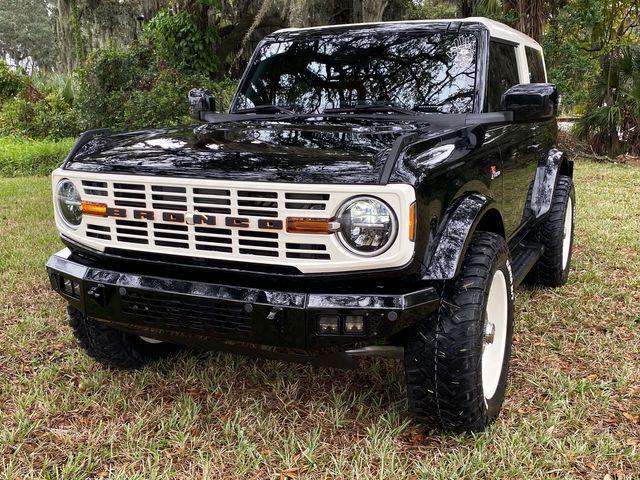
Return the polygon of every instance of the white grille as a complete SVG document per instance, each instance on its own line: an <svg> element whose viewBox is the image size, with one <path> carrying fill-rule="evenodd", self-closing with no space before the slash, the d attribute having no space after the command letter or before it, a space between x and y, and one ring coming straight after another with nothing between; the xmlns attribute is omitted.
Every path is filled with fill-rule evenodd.
<svg viewBox="0 0 640 480"><path fill-rule="evenodd" d="M364 186L284 184L156 177L69 172L57 169L53 176L54 187L61 178L70 178L80 191L83 201L106 203L109 207L126 209L126 218L85 216L77 230L71 230L57 218L58 228L69 238L101 251L109 247L137 251L236 261L294 266L304 273L359 270L405 265L413 256L413 243L409 241L407 231L409 206L415 199L413 188L406 185ZM395 211L400 223L400 233L393 246L383 254L372 259L353 255L341 245L335 235L286 233L287 217L332 218L341 204L351 196L372 193L387 202ZM186 216L195 212L215 219L215 225L194 225L179 221L167 221L166 215ZM153 211L153 219L133 218L133 210ZM241 219L241 227L228 224L230 218Z"/></svg>

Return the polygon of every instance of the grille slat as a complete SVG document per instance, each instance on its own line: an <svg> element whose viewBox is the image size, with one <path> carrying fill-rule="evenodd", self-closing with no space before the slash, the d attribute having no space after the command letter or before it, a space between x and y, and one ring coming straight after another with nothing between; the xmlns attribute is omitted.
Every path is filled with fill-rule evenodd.
<svg viewBox="0 0 640 480"><path fill-rule="evenodd" d="M240 215L258 217L265 217L274 218L278 217L278 212L276 211L265 210L249 209L238 209L238 214Z"/></svg>
<svg viewBox="0 0 640 480"><path fill-rule="evenodd" d="M330 254L323 254L317 253L305 252L299 251L301 252L287 252L287 258L308 259L325 260L330 260Z"/></svg>
<svg viewBox="0 0 640 480"><path fill-rule="evenodd" d="M231 244L232 242L231 238L225 237L212 237L199 235L195 237L195 238L197 242L221 243L224 244Z"/></svg>
<svg viewBox="0 0 640 480"><path fill-rule="evenodd" d="M133 192L117 190L113 192L116 197L124 198L137 199L143 199L147 198L145 193Z"/></svg>
<svg viewBox="0 0 640 480"><path fill-rule="evenodd" d="M179 248L188 248L188 244L179 242L169 241L156 239L154 243L158 246L170 247Z"/></svg>
<svg viewBox="0 0 640 480"><path fill-rule="evenodd" d="M147 207L145 202L126 200L115 200L114 203L116 206L131 207L136 207L143 208Z"/></svg>
<svg viewBox="0 0 640 480"><path fill-rule="evenodd" d="M154 202L152 205L154 209L170 211L179 211L183 212L188 210L187 209L186 205L182 204L176 204L166 203Z"/></svg>
<svg viewBox="0 0 640 480"><path fill-rule="evenodd" d="M231 203L230 199L225 198L221 198L209 197L211 198L203 197L194 197L194 204L220 205L230 205Z"/></svg>
<svg viewBox="0 0 640 480"><path fill-rule="evenodd" d="M106 190L89 189L85 188L84 190L87 195L103 196L107 196L108 194Z"/></svg>
<svg viewBox="0 0 640 480"><path fill-rule="evenodd" d="M287 202L285 205L287 209L308 210L325 210L326 206L325 204L315 203L295 203Z"/></svg>
<svg viewBox="0 0 640 480"><path fill-rule="evenodd" d="M92 231L88 231L86 234L87 236L104 240L110 240L111 238L111 236L107 234L103 234L94 232Z"/></svg>
<svg viewBox="0 0 640 480"><path fill-rule="evenodd" d="M179 193L186 193L186 188L184 187L167 186L159 185L153 185L152 187L152 191L155 192Z"/></svg>
<svg viewBox="0 0 640 480"><path fill-rule="evenodd" d="M136 184L118 183L114 183L114 189L123 190L137 190L144 191L146 187L142 184Z"/></svg>
<svg viewBox="0 0 640 480"><path fill-rule="evenodd" d="M289 192L285 193L286 200L320 200L325 201L329 200L330 196L329 194L304 193Z"/></svg>
<svg viewBox="0 0 640 480"><path fill-rule="evenodd" d="M264 256L275 257L279 256L279 255L277 251L263 250L258 249L240 248L239 251L242 254L251 255Z"/></svg>
<svg viewBox="0 0 640 480"><path fill-rule="evenodd" d="M277 198L277 192L252 191L245 191L241 190L237 192L238 197L263 198Z"/></svg>
<svg viewBox="0 0 640 480"><path fill-rule="evenodd" d="M249 246L261 247L270 248L278 248L278 242L270 242L266 241L252 240L240 239L239 242L240 245Z"/></svg>
<svg viewBox="0 0 640 480"><path fill-rule="evenodd" d="M326 246L321 244L314 244L292 243L286 243L286 248L288 249L301 250L321 250L326 251Z"/></svg>
<svg viewBox="0 0 640 480"><path fill-rule="evenodd" d="M117 228L116 231L120 234L132 235L141 236L147 236L147 234L146 230L141 230L126 228Z"/></svg>
<svg viewBox="0 0 640 480"><path fill-rule="evenodd" d="M120 242L130 243L143 244L148 244L148 240L146 238L117 236L117 240Z"/></svg>
<svg viewBox="0 0 640 480"><path fill-rule="evenodd" d="M88 224L87 227L88 229L100 231L105 232L110 232L110 227L106 226L90 224Z"/></svg>

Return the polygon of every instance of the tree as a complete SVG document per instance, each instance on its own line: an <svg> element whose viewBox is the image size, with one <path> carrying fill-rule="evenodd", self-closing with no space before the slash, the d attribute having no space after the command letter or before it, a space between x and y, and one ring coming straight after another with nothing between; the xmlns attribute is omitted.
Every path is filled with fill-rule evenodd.
<svg viewBox="0 0 640 480"><path fill-rule="evenodd" d="M49 5L55 18L55 29L58 51L58 67L63 70L70 71L85 58L88 53L96 49L106 46L124 46L129 45L138 38L143 20L151 18L169 4L169 0L50 0Z"/></svg>
<svg viewBox="0 0 640 480"><path fill-rule="evenodd" d="M46 0L0 0L0 58L9 57L13 63L23 65L27 71L31 71L35 68L51 69L54 64L54 53L55 45L51 18L48 12Z"/></svg>
<svg viewBox="0 0 640 480"><path fill-rule="evenodd" d="M578 133L589 142L597 153L615 155L628 148L634 148L626 130L638 130L637 100L640 82L637 78L638 62L637 46L640 42L638 31L640 27L640 2L636 0L571 0L558 10L551 26L546 44L552 81L563 83L568 93L575 95L576 85L581 95L578 99L585 114L580 122Z"/></svg>

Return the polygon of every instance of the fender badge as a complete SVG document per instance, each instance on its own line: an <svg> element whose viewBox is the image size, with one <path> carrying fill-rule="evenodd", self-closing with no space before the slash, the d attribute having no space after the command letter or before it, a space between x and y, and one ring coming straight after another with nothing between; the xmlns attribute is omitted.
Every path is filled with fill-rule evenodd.
<svg viewBox="0 0 640 480"><path fill-rule="evenodd" d="M492 180L498 177L501 173L501 171L497 169L498 168L494 165L493 164L490 168L490 176L491 180Z"/></svg>

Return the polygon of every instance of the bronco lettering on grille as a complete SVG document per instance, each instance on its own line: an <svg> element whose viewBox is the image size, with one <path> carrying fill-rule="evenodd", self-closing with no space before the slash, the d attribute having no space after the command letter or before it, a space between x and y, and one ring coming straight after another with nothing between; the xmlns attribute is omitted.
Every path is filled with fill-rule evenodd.
<svg viewBox="0 0 640 480"><path fill-rule="evenodd" d="M163 212L161 217L163 221L173 223L184 223L192 225L218 225L216 215L210 215L194 212L181 213L177 212ZM107 208L106 213L106 217L128 218L130 210L134 219L141 219L153 221L155 218L155 212L151 210L145 210L118 208ZM243 218L228 216L222 218L221 224L228 226L243 228L250 228L250 222L248 218ZM257 222L257 229L281 230L283 227L283 222L279 220L267 219L259 219Z"/></svg>

